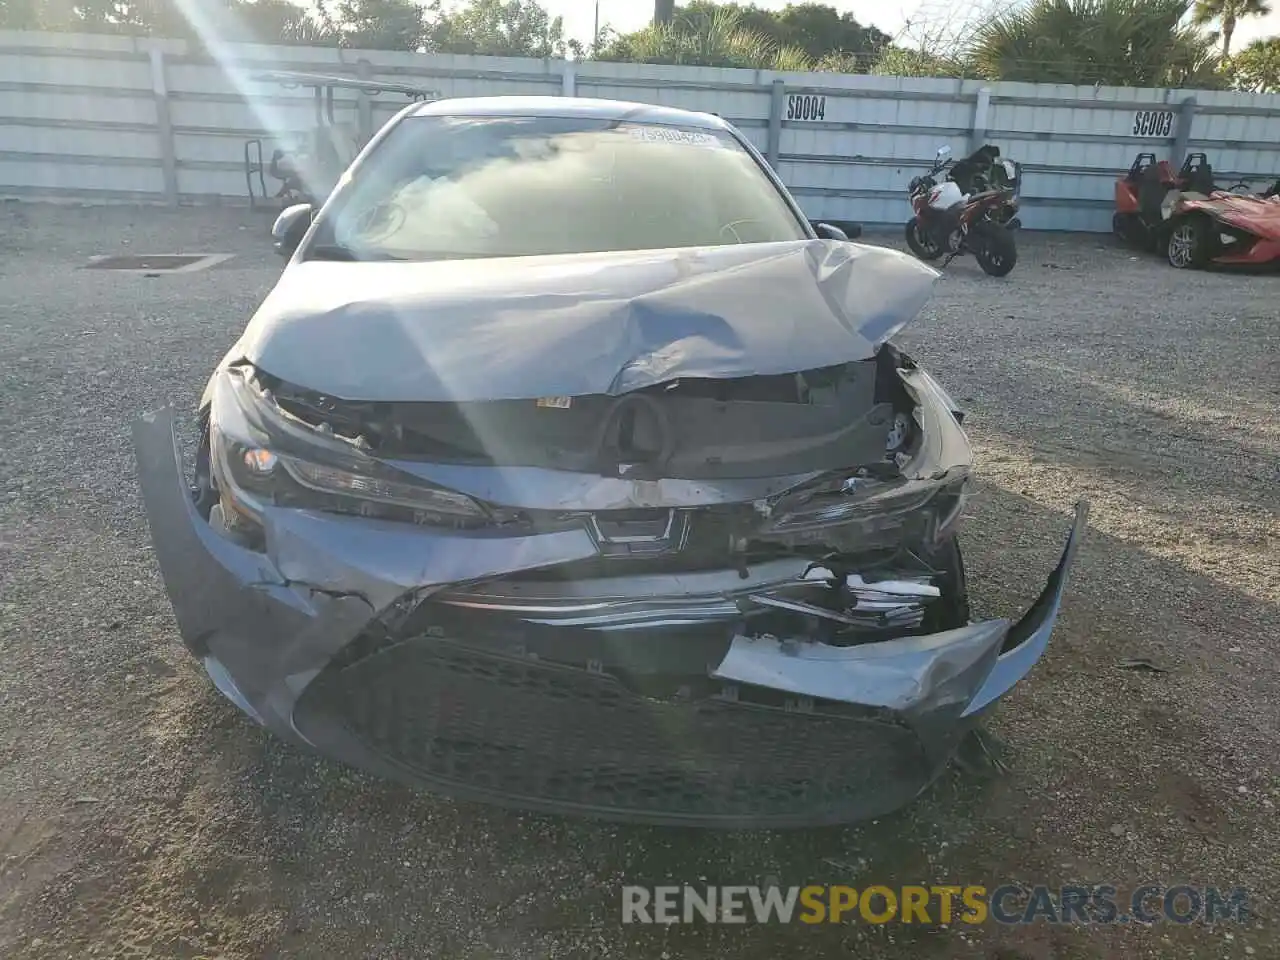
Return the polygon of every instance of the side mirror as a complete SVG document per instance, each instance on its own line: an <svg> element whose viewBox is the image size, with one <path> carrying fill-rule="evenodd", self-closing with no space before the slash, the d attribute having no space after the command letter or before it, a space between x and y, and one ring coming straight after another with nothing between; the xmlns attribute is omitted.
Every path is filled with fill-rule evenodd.
<svg viewBox="0 0 1280 960"><path fill-rule="evenodd" d="M290 206L283 210L277 218L272 228L272 242L274 250L282 257L291 257L301 242L311 224L314 213L312 205L303 203Z"/></svg>
<svg viewBox="0 0 1280 960"><path fill-rule="evenodd" d="M856 239L862 235L862 226L859 222L838 220L827 220L825 221L810 221L812 226L819 238L831 240L846 241Z"/></svg>

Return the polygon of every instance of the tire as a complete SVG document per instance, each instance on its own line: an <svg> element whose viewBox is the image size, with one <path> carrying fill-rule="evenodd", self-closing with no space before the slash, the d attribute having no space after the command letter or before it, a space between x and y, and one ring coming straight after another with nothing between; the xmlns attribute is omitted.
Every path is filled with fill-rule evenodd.
<svg viewBox="0 0 1280 960"><path fill-rule="evenodd" d="M210 441L209 411L205 410L200 415L200 437L196 451L194 469L190 492L197 511L204 519L208 520L212 507L218 502L219 496L212 479Z"/></svg>
<svg viewBox="0 0 1280 960"><path fill-rule="evenodd" d="M1203 216L1190 216L1173 222L1168 228L1165 248L1166 258L1170 265L1176 269L1203 268L1209 260L1209 221Z"/></svg>
<svg viewBox="0 0 1280 960"><path fill-rule="evenodd" d="M913 217L905 226L906 241L911 251L917 258L927 261L935 260L942 256L943 250L942 246L929 236L928 232L921 229L917 218Z"/></svg>
<svg viewBox="0 0 1280 960"><path fill-rule="evenodd" d="M943 544L929 552L926 560L939 574L941 597L929 606L923 626L927 632L941 632L966 626L970 622L971 612L963 557L957 537L953 535Z"/></svg>
<svg viewBox="0 0 1280 960"><path fill-rule="evenodd" d="M992 277L1003 277L1010 273L1017 262L1017 245L1012 232L999 227L988 226L983 231L980 243L974 251L975 258L983 271Z"/></svg>
<svg viewBox="0 0 1280 960"><path fill-rule="evenodd" d="M1146 232L1137 214L1116 212L1113 216L1113 231L1121 243L1130 248L1140 248L1149 247L1150 243L1144 240Z"/></svg>

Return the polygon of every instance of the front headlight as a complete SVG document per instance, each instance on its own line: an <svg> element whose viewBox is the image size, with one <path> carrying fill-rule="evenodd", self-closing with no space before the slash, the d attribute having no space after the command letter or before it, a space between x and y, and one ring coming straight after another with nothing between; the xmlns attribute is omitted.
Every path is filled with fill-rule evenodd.
<svg viewBox="0 0 1280 960"><path fill-rule="evenodd" d="M254 382L252 369L241 367L223 371L216 382L210 419L211 461L218 490L236 515L258 521L266 504L355 514L366 517L463 528L486 526L495 521L492 515L470 497L422 482L365 454L349 441L322 433L284 412Z"/></svg>
<svg viewBox="0 0 1280 960"><path fill-rule="evenodd" d="M910 367L898 369L906 390L915 403L910 449L897 455L892 463L875 464L842 476L834 475L784 496L770 508L770 524L764 535L769 539L797 543L825 541L832 526L849 528L842 539L868 550L939 541L951 533L969 496L972 451L961 425L959 407L937 382L922 369Z"/></svg>
<svg viewBox="0 0 1280 960"><path fill-rule="evenodd" d="M832 527L845 528L841 539L856 542L859 549L868 551L936 542L944 538L954 525L968 496L969 476L967 468L956 468L940 477L929 480L880 479L869 476L855 476L840 480L832 480L798 492L780 502L769 526L763 533L766 539L781 540L797 544L826 542Z"/></svg>

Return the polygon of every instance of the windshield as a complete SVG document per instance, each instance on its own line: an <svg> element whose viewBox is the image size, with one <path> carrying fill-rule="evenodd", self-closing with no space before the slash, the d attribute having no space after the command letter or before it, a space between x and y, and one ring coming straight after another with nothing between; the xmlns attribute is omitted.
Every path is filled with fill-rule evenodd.
<svg viewBox="0 0 1280 960"><path fill-rule="evenodd" d="M757 162L731 134L718 131L625 123L591 118L430 116L409 118L397 125L343 186L319 226L307 257L434 259L523 256L785 241L807 237L802 222Z"/></svg>

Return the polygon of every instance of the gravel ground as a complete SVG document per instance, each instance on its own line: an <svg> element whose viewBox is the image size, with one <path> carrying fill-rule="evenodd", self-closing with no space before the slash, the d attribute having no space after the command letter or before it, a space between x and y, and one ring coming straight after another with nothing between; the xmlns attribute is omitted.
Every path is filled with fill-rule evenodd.
<svg viewBox="0 0 1280 960"><path fill-rule="evenodd" d="M180 647L143 518L128 437L130 420L151 407L192 404L210 369L277 275L261 217L242 211L166 211L6 204L0 208L0 899L0 957L674 957L771 958L786 954L1005 960L1280 956L1272 894L1280 883L1280 685L1275 658L1280 580L1280 278L1186 274L1112 248L1106 238L1023 236L1022 261L1008 281L985 279L970 260L955 263L904 343L966 404L983 480L966 529L976 612L1013 616L1035 595L1060 550L1074 500L1092 499L1092 523L1049 655L1007 701L992 726L1007 745L1008 773L949 776L902 814L854 829L743 835L616 827L492 811L385 785L273 741L219 698ZM618 920L621 883L759 883L1113 883L1123 890L1143 882L1249 887L1255 919L1243 925L955 927L623 927ZM77 269L94 253L234 252L235 258L206 272L157 278ZM1147 657L1168 672L1120 670L1120 660Z"/></svg>

